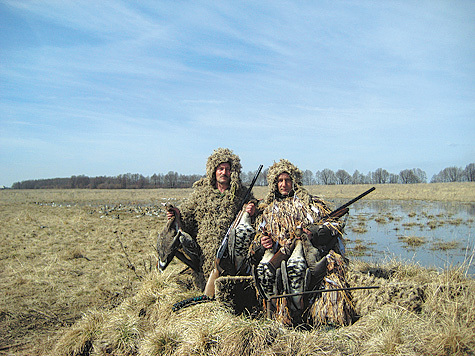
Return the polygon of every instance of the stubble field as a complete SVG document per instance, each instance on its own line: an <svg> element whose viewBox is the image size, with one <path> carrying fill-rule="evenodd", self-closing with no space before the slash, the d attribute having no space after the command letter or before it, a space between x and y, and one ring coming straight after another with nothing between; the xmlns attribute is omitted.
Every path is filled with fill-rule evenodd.
<svg viewBox="0 0 475 356"><path fill-rule="evenodd" d="M88 345L60 349L57 345L65 342L65 335L89 315L105 315L121 308L129 300L139 295L152 284L166 284L180 269L178 263L171 267L168 275L157 275L156 268L155 238L166 220L160 203L171 200L177 205L191 193L190 189L173 190L0 190L0 284L2 292L0 299L0 355L46 355L68 349L68 354L108 354L111 348L102 350L90 340L83 342ZM438 200L445 201L475 202L475 183L454 183L449 184L378 185L376 191L364 199ZM446 341L451 337L439 336L443 355L450 352L474 352L473 330L475 323L473 311L464 325L451 329L453 342ZM398 271L412 280L433 278L443 280L451 276L455 282L464 284L464 293L469 290L472 296L475 291L472 279L467 280L457 271L447 271L447 275L434 277L429 270L413 272L412 267L398 265L384 268ZM364 186L308 186L309 192L327 199L336 198L351 199L370 187ZM130 353L118 348L112 354L147 354L136 344L144 340L144 331L137 330ZM162 354L170 354L180 346L177 335L171 344L165 344ZM265 195L266 187L254 187L254 193L259 199ZM346 354L348 348L340 347L337 354ZM357 347L353 345L353 354L363 354ZM206 354L206 350L195 349L194 354ZM155 290L155 296L149 307L160 299ZM356 323L347 330L355 332ZM403 354L396 347L393 354ZM447 310L449 317L457 317ZM462 304L457 306L459 311L464 308ZM361 263L360 269L369 267ZM469 337L463 332L468 328ZM153 334L153 328L147 331Z"/></svg>

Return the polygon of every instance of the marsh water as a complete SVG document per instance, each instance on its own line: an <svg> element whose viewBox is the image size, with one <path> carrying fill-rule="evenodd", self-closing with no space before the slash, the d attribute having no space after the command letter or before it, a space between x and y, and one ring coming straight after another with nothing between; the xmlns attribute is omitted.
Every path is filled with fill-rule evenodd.
<svg viewBox="0 0 475 356"><path fill-rule="evenodd" d="M346 248L348 257L354 257L369 262L384 262L394 259L427 267L433 267L440 269L461 267L468 275L475 276L475 236L474 232L475 210L475 202L467 203L453 202L390 200L367 200L363 199L350 206L350 211L345 229ZM145 203L138 204L124 201L123 204L105 205L101 202L87 205L93 208L101 208L98 213L102 214L113 211L118 212L123 209L131 212L131 205L140 210L139 214L161 215L161 206ZM54 206L63 207L86 204L64 202L60 203L45 203ZM344 205L348 200L336 199L330 201L334 208ZM161 199L169 201L170 197ZM181 198L175 203L179 205Z"/></svg>
<svg viewBox="0 0 475 356"><path fill-rule="evenodd" d="M475 203L462 203L423 201L398 201L386 200L382 201L366 200L361 200L351 206L350 213L345 230L346 245L349 256L357 256L364 261L373 262L383 262L393 258L427 267L434 267L438 269L444 269L450 267L460 267L470 275L475 276L475 260L474 256L475 246L474 226L475 214ZM335 207L342 205L346 201L334 200Z"/></svg>

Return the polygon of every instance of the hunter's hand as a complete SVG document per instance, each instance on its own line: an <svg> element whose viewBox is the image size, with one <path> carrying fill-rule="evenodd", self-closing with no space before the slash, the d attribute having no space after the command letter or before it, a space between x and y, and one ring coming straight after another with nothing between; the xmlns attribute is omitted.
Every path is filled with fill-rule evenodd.
<svg viewBox="0 0 475 356"><path fill-rule="evenodd" d="M246 207L245 211L251 216L253 216L255 214L256 208L254 203L252 202L250 202Z"/></svg>
<svg viewBox="0 0 475 356"><path fill-rule="evenodd" d="M180 212L178 208L172 208L172 209L167 211L166 214L167 220L169 220L175 217L175 216L180 218L181 213Z"/></svg>
<svg viewBox="0 0 475 356"><path fill-rule="evenodd" d="M273 244L273 241L271 237L267 235L262 235L261 238L261 244L265 249L269 249L272 248Z"/></svg>

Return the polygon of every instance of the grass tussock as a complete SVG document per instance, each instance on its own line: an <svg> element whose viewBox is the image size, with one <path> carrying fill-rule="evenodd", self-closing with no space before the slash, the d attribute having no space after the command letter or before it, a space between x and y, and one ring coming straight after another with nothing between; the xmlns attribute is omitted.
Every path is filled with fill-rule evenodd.
<svg viewBox="0 0 475 356"><path fill-rule="evenodd" d="M262 316L252 318L244 315L238 316L217 302L201 303L172 313L172 305L190 295L198 295L199 291L185 289L187 276L179 273L181 265L173 263L165 273L151 272L135 295L123 301L121 305L107 313L95 311L85 314L80 321L59 335L53 355L224 355L319 355L323 354L342 355L463 355L475 352L475 337L472 332L475 325L475 282L463 275L463 270L447 270L442 273L394 260L381 265L374 265L358 261L351 264L350 285L379 285L381 289L356 291L352 294L360 318L350 326L337 328L329 326L313 329L289 328Z"/></svg>
<svg viewBox="0 0 475 356"><path fill-rule="evenodd" d="M75 324L72 327L65 331L63 336L59 340L55 346L53 351L53 355L59 355L61 354L75 356L90 354L93 341L98 338L104 324L104 313L97 310L90 310Z"/></svg>
<svg viewBox="0 0 475 356"><path fill-rule="evenodd" d="M433 250L440 250L444 251L457 249L461 247L460 241L454 240L450 241L440 241L434 242L430 248Z"/></svg>
<svg viewBox="0 0 475 356"><path fill-rule="evenodd" d="M351 230L353 233L360 234L364 234L368 231L366 227L362 226L355 226L357 227L352 227Z"/></svg>
<svg viewBox="0 0 475 356"><path fill-rule="evenodd" d="M401 241L408 247L414 248L417 247L424 245L426 243L426 239L425 237L415 236L400 236L397 238Z"/></svg>

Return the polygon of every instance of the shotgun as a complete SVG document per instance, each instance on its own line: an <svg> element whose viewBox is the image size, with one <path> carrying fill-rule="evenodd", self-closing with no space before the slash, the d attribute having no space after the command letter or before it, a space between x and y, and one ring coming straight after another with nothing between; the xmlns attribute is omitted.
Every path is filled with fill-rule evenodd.
<svg viewBox="0 0 475 356"><path fill-rule="evenodd" d="M251 194L252 189L255 184L260 173L264 165L260 165L246 193L239 206L241 208L239 212L231 225L228 229L219 248L218 248L215 261L215 266L209 277L205 287L204 293L208 298L213 298L215 293L215 280L223 273L223 269L220 264L223 257L227 250L228 246L229 234L239 223L243 213L242 207L247 203L249 198Z"/></svg>
<svg viewBox="0 0 475 356"><path fill-rule="evenodd" d="M349 201L338 208L329 213L328 217L323 220L322 222L329 219L338 219L340 218L349 212L348 206L349 206L375 190L375 187L372 187L355 198ZM277 250L277 251L268 263L275 270L280 267L282 261L287 259L291 256L284 252L283 246Z"/></svg>
<svg viewBox="0 0 475 356"><path fill-rule="evenodd" d="M349 210L347 207L359 200L370 193L375 190L375 187L372 187L355 198L344 204L330 213L328 218L339 218L345 215Z"/></svg>

